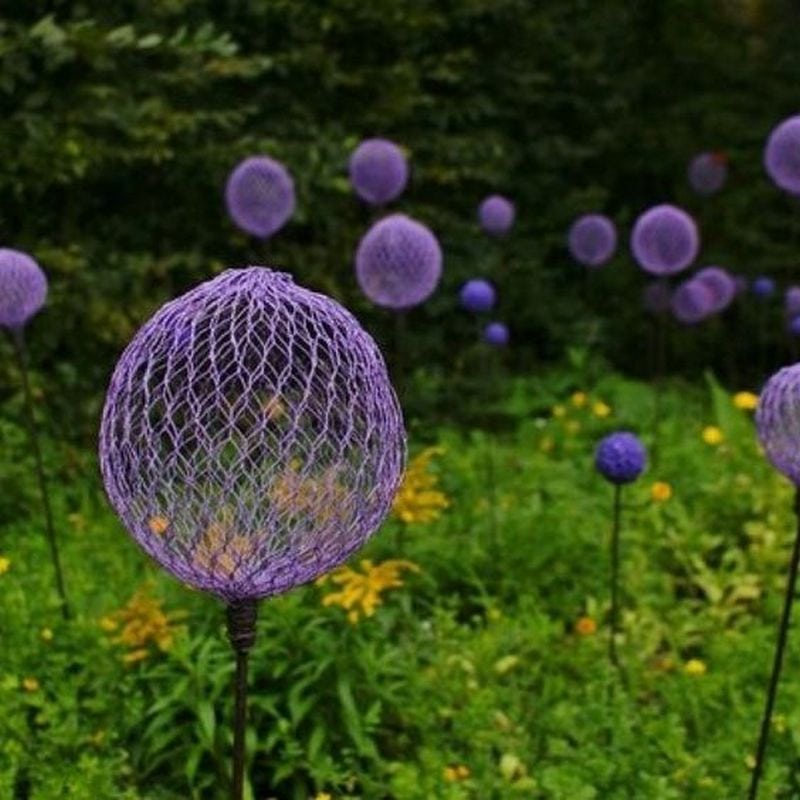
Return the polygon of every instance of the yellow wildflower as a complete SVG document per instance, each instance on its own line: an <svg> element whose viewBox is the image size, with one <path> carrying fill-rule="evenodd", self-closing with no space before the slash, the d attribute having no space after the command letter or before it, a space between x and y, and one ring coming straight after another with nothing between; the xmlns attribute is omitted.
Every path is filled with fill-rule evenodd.
<svg viewBox="0 0 800 800"><path fill-rule="evenodd" d="M137 663L147 658L150 652L145 648L138 648L140 649L133 650L125 654L122 659L124 664L130 664Z"/></svg>
<svg viewBox="0 0 800 800"><path fill-rule="evenodd" d="M650 495L653 502L660 503L668 501L672 497L673 493L672 487L669 483L662 481L658 481L652 484Z"/></svg>
<svg viewBox="0 0 800 800"><path fill-rule="evenodd" d="M593 406L592 411L594 415L599 418L606 418L611 415L612 410L610 406L605 403L601 401L596 401Z"/></svg>
<svg viewBox="0 0 800 800"><path fill-rule="evenodd" d="M6 557L0 556L0 575L4 574L9 571L11 564L10 559Z"/></svg>
<svg viewBox="0 0 800 800"><path fill-rule="evenodd" d="M46 642L49 642L53 640L54 636L52 629L46 627L41 630L40 635L41 639Z"/></svg>
<svg viewBox="0 0 800 800"><path fill-rule="evenodd" d="M439 480L437 475L429 472L429 467L434 457L444 452L441 447L428 447L411 461L406 470L400 487L394 499L392 509L393 515L406 524L431 522L439 518L443 510L449 507L449 498L438 488Z"/></svg>
<svg viewBox="0 0 800 800"><path fill-rule="evenodd" d="M706 426L702 432L702 438L705 443L713 446L721 444L724 440L724 435L720 428L716 426Z"/></svg>
<svg viewBox="0 0 800 800"><path fill-rule="evenodd" d="M362 617L371 617L382 601L382 593L389 589L399 587L403 585L400 575L403 570L419 572L419 567L413 563L405 560L391 559L375 565L371 560L364 559L360 562L361 572L347 566L341 567L316 582L321 585L329 580L338 586L339 590L328 593L321 601L324 606L336 605L348 612L347 619L354 624Z"/></svg>
<svg viewBox="0 0 800 800"><path fill-rule="evenodd" d="M576 391L571 397L571 401L573 405L577 408L582 408L586 406L588 399L586 394L581 391Z"/></svg>
<svg viewBox="0 0 800 800"><path fill-rule="evenodd" d="M315 794L314 800L332 800L332 795L326 792L321 792L316 795Z"/></svg>
<svg viewBox="0 0 800 800"><path fill-rule="evenodd" d="M449 782L457 782L465 780L469 778L471 774L469 768L464 765L452 765L444 768L443 773L444 779Z"/></svg>
<svg viewBox="0 0 800 800"><path fill-rule="evenodd" d="M707 671L707 666L701 659L690 659L684 666L684 673L689 676L696 677L704 675Z"/></svg>
<svg viewBox="0 0 800 800"><path fill-rule="evenodd" d="M749 770L753 770L756 765L756 759L752 754L748 754L744 760L746 766Z"/></svg>
<svg viewBox="0 0 800 800"><path fill-rule="evenodd" d="M566 408L562 405L558 404L552 407L552 415L557 418L563 418L566 414Z"/></svg>
<svg viewBox="0 0 800 800"><path fill-rule="evenodd" d="M577 434L581 429L581 423L577 420L568 420L565 425L566 432L571 435Z"/></svg>
<svg viewBox="0 0 800 800"><path fill-rule="evenodd" d="M256 548L258 543L256 539L233 532L232 527L231 514L223 510L219 520L213 522L207 527L199 541L195 550L193 562L195 566L215 575L221 575L227 578L233 578L246 561L250 553Z"/></svg>
<svg viewBox="0 0 800 800"><path fill-rule="evenodd" d="M25 677L22 681L22 687L26 692L31 693L38 691L40 688L40 683L36 678L32 677Z"/></svg>
<svg viewBox="0 0 800 800"><path fill-rule="evenodd" d="M758 404L759 398L756 394L746 391L742 391L735 394L733 398L733 402L737 409L750 411L755 410Z"/></svg>
<svg viewBox="0 0 800 800"><path fill-rule="evenodd" d="M555 446L555 443L553 438L549 436L546 436L541 439L539 446L540 450L545 453L549 453L552 452Z"/></svg>
<svg viewBox="0 0 800 800"><path fill-rule="evenodd" d="M597 623L593 618L586 616L579 618L575 624L575 631L578 635L585 636L589 636L595 634L597 630Z"/></svg>

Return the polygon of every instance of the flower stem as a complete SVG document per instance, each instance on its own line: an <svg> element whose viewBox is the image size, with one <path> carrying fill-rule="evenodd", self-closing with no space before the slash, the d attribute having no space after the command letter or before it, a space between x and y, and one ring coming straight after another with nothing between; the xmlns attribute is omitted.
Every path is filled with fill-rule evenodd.
<svg viewBox="0 0 800 800"><path fill-rule="evenodd" d="M609 657L611 664L618 670L620 666L616 647L616 641L619 630L618 615L618 604L620 544L621 510L622 485L616 485L614 491L613 516L613 522L611 540L611 596L609 646Z"/></svg>

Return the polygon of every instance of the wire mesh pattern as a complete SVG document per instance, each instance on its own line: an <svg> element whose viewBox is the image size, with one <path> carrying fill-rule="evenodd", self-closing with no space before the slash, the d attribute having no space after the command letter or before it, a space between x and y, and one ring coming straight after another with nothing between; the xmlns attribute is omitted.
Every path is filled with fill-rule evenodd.
<svg viewBox="0 0 800 800"><path fill-rule="evenodd" d="M496 292L491 283L484 279L471 279L464 284L460 292L459 298L462 308L473 313L481 313L491 310L495 304L496 300Z"/></svg>
<svg viewBox="0 0 800 800"><path fill-rule="evenodd" d="M370 205L382 205L395 199L402 194L408 182L409 170L406 158L398 145L386 139L374 138L362 141L351 156L349 164L349 173L351 184L357 195Z"/></svg>
<svg viewBox="0 0 800 800"><path fill-rule="evenodd" d="M47 297L48 283L45 275L35 260L26 253L6 248L0 248L0 325L11 330L18 330L24 327L28 322L43 306Z"/></svg>
<svg viewBox="0 0 800 800"><path fill-rule="evenodd" d="M701 269L697 272L693 279L702 283L708 288L712 298L711 313L718 313L726 309L734 299L737 293L736 284L732 276L725 270L719 267L712 266Z"/></svg>
<svg viewBox="0 0 800 800"><path fill-rule="evenodd" d="M434 234L424 225L402 214L394 214L375 223L363 237L357 249L355 263L356 276L361 290L371 301L380 306L396 310L405 310L424 302L436 290L442 274L442 251Z"/></svg>
<svg viewBox="0 0 800 800"><path fill-rule="evenodd" d="M595 464L597 471L610 482L619 485L634 482L645 469L647 457L645 447L636 435L630 432L624 431L610 434L601 440L596 450L595 457Z"/></svg>
<svg viewBox="0 0 800 800"><path fill-rule="evenodd" d="M785 120L775 127L768 138L764 153L764 166L769 176L778 187L792 194L800 194L800 115L796 115Z"/></svg>
<svg viewBox="0 0 800 800"><path fill-rule="evenodd" d="M686 325L692 325L700 322L713 312L714 298L711 289L704 283L693 278L682 283L674 291L672 297L672 308L673 314L677 320Z"/></svg>
<svg viewBox="0 0 800 800"><path fill-rule="evenodd" d="M294 182L288 170L279 162L266 156L254 156L245 159L236 166L229 176L225 191L225 200L230 217L241 230L256 237L265 239L271 236L286 224L294 212L296 204Z"/></svg>
<svg viewBox="0 0 800 800"><path fill-rule="evenodd" d="M617 235L615 226L609 218L600 214L586 214L574 221L568 232L568 248L573 258L579 263L588 267L598 267L604 265L613 257L617 243Z"/></svg>
<svg viewBox="0 0 800 800"><path fill-rule="evenodd" d="M658 275L668 275L677 273L688 267L696 258L699 248L699 234L694 220L683 210L667 203L652 208L643 213L636 221L631 237L631 250L637 262L645 271Z"/></svg>
<svg viewBox="0 0 800 800"><path fill-rule="evenodd" d="M759 440L770 463L796 485L800 485L800 364L794 364L780 370L770 378L761 393L756 413L756 422Z"/></svg>
<svg viewBox="0 0 800 800"><path fill-rule="evenodd" d="M713 152L698 153L690 162L687 171L687 178L690 185L697 194L704 196L713 195L722 189L727 179L728 171L727 157L723 153Z"/></svg>
<svg viewBox="0 0 800 800"><path fill-rule="evenodd" d="M508 232L514 224L516 213L514 204L503 196L495 194L487 197L480 204L478 210L478 219L481 229L490 235L499 236Z"/></svg>
<svg viewBox="0 0 800 800"><path fill-rule="evenodd" d="M388 512L401 477L405 455L405 438L401 413L382 357L372 339L348 312L331 299L296 286L288 276L259 266L227 271L162 307L138 332L117 363L107 395L100 436L101 469L109 499L133 537L147 553L188 585L217 594L229 602L274 595L311 580L341 563L375 531Z"/></svg>

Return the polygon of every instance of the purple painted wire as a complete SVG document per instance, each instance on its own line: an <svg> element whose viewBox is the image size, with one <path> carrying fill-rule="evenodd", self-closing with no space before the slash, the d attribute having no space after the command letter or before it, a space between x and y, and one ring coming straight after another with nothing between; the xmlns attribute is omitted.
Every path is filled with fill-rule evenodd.
<svg viewBox="0 0 800 800"><path fill-rule="evenodd" d="M610 434L601 440L597 447L595 454L595 466L599 473L609 481L617 485L627 484L635 481L644 470L646 465L647 457L645 448L641 441L632 433L623 431Z"/></svg>
<svg viewBox="0 0 800 800"><path fill-rule="evenodd" d="M226 184L225 197L228 213L236 225L243 231L256 237L266 239L283 227L295 211L295 192L293 179L286 168L279 162L266 156L253 156L245 159L237 165L231 173Z"/></svg>
<svg viewBox="0 0 800 800"><path fill-rule="evenodd" d="M764 153L764 166L772 181L780 188L792 194L800 194L800 115L796 115L783 121L773 129L768 138Z"/></svg>
<svg viewBox="0 0 800 800"><path fill-rule="evenodd" d="M716 152L704 152L695 156L690 162L687 172L687 177L690 185L697 194L708 196L717 193L725 184L728 172L727 159L724 154Z"/></svg>
<svg viewBox="0 0 800 800"><path fill-rule="evenodd" d="M664 314L671 310L672 290L670 286L666 281L658 280L653 280L644 287L642 294L642 301L644 309L649 313L655 315Z"/></svg>
<svg viewBox="0 0 800 800"><path fill-rule="evenodd" d="M705 283L692 278L679 285L672 294L672 311L676 319L686 325L693 325L703 320L713 312L714 298L712 292Z"/></svg>
<svg viewBox="0 0 800 800"><path fill-rule="evenodd" d="M102 474L110 502L135 540L156 561L188 585L213 593L230 602L279 594L313 579L343 562L373 534L388 512L402 474L406 447L402 417L382 356L374 342L347 311L331 299L295 285L289 276L261 267L229 270L163 306L136 334L114 369L104 408L99 447Z"/></svg>
<svg viewBox="0 0 800 800"><path fill-rule="evenodd" d="M494 288L491 283L483 279L472 279L465 283L460 292L460 304L465 310L475 313L481 313L491 310L495 304L496 300L496 293Z"/></svg>
<svg viewBox="0 0 800 800"><path fill-rule="evenodd" d="M484 341L488 344L494 347L503 347L508 344L510 337L508 327L502 322L495 321L490 323L485 326L483 334Z"/></svg>
<svg viewBox="0 0 800 800"><path fill-rule="evenodd" d="M736 284L732 276L725 270L719 267L713 266L701 269L693 276L693 280L699 281L707 286L712 296L712 304L711 313L718 313L724 310L732 303L736 296Z"/></svg>
<svg viewBox="0 0 800 800"><path fill-rule="evenodd" d="M478 210L478 221L483 231L494 236L500 236L506 234L514 224L516 212L514 204L504 196L495 194L487 197L480 204Z"/></svg>
<svg viewBox="0 0 800 800"><path fill-rule="evenodd" d="M606 216L599 214L587 214L580 217L573 222L568 233L568 248L573 258L579 263L588 267L598 267L604 265L613 257L617 244L617 233L613 222Z"/></svg>
<svg viewBox="0 0 800 800"><path fill-rule="evenodd" d="M796 485L800 485L800 364L794 364L780 370L770 378L761 393L756 413L756 421L759 439L767 457L774 467L788 478Z"/></svg>
<svg viewBox="0 0 800 800"><path fill-rule="evenodd" d="M0 326L13 331L23 328L34 315L40 311L46 300L48 285L46 276L34 259L26 253L6 248L0 248Z"/></svg>
<svg viewBox="0 0 800 800"><path fill-rule="evenodd" d="M699 248L699 234L694 220L682 209L668 204L664 204L649 209L639 216L635 223L631 237L631 249L635 259L642 269L656 275L671 275L686 269L696 258Z"/></svg>
<svg viewBox="0 0 800 800"><path fill-rule="evenodd" d="M427 227L403 214L394 214L379 221L370 228L359 243L355 260L356 277L363 292L371 301L380 306L397 310L409 309L427 300L438 285L442 271L442 252L436 237Z"/></svg>
<svg viewBox="0 0 800 800"><path fill-rule="evenodd" d="M381 205L389 202L401 195L407 185L409 172L407 160L399 146L389 140L378 138L373 138L362 141L351 156L349 164L349 174L352 187L358 196L370 205Z"/></svg>

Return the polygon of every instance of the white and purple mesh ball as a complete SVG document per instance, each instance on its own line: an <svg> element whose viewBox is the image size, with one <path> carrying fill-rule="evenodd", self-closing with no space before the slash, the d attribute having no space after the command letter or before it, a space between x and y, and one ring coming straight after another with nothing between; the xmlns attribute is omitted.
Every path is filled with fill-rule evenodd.
<svg viewBox="0 0 800 800"><path fill-rule="evenodd" d="M399 146L393 142L382 138L371 138L361 142L351 156L349 163L349 174L352 187L358 196L370 205L383 205L395 199L402 194L408 182L409 170L406 158Z"/></svg>
<svg viewBox="0 0 800 800"><path fill-rule="evenodd" d="M568 248L573 258L579 263L585 266L594 268L605 264L613 257L617 244L617 233L613 222L607 216L592 213L581 216L572 223L568 233Z"/></svg>
<svg viewBox="0 0 800 800"><path fill-rule="evenodd" d="M796 485L800 487L800 364L794 364L780 370L770 378L761 393L756 413L756 422L759 440L768 459L774 467Z"/></svg>
<svg viewBox="0 0 800 800"><path fill-rule="evenodd" d="M768 138L764 153L764 166L769 176L778 187L792 194L800 194L800 114L786 119L774 128Z"/></svg>
<svg viewBox="0 0 800 800"><path fill-rule="evenodd" d="M266 240L284 226L294 212L296 204L294 182L288 170L279 162L267 156L255 156L244 159L233 169L226 184L225 199L229 215L238 228L249 234Z"/></svg>
<svg viewBox="0 0 800 800"><path fill-rule="evenodd" d="M724 310L732 303L736 296L736 282L728 272L720 267L710 266L700 270L693 276L693 280L700 281L710 290L712 297L712 305L710 313L718 313Z"/></svg>
<svg viewBox="0 0 800 800"><path fill-rule="evenodd" d="M510 335L508 327L503 322L495 321L486 325L483 332L484 341L491 346L499 348L506 346L510 339Z"/></svg>
<svg viewBox="0 0 800 800"><path fill-rule="evenodd" d="M631 249L635 259L642 269L656 275L671 275L686 269L695 259L699 250L699 236L696 223L685 211L673 205L664 204L651 208L639 216L635 223L631 236Z"/></svg>
<svg viewBox="0 0 800 800"><path fill-rule="evenodd" d="M438 285L442 272L442 252L437 239L426 226L403 214L394 214L375 223L363 237L357 249L355 261L356 276L361 289L368 298L377 305L395 310L405 310L418 305L430 297Z"/></svg>
<svg viewBox="0 0 800 800"><path fill-rule="evenodd" d="M692 325L699 323L713 313L714 303L714 296L707 284L692 278L679 285L673 293L671 306L674 317L683 324Z"/></svg>
<svg viewBox="0 0 800 800"><path fill-rule="evenodd" d="M501 236L507 233L513 226L516 214L515 206L508 198L498 194L487 196L480 204L478 210L478 221L483 231L493 236Z"/></svg>
<svg viewBox="0 0 800 800"><path fill-rule="evenodd" d="M471 279L464 284L459 294L460 304L464 310L474 313L482 313L491 310L495 304L496 300L496 292L492 284L488 281L484 279Z"/></svg>
<svg viewBox="0 0 800 800"><path fill-rule="evenodd" d="M15 331L22 329L36 313L40 311L44 304L47 296L48 284L44 273L34 259L24 252L6 248L0 248L0 326Z"/></svg>
<svg viewBox="0 0 800 800"><path fill-rule="evenodd" d="M728 172L728 164L726 156L722 153L716 152L704 152L697 155L690 161L687 171L688 182L694 191L699 195L708 196L715 194L723 187L726 181Z"/></svg>

